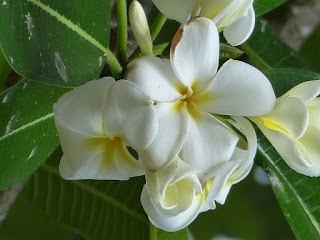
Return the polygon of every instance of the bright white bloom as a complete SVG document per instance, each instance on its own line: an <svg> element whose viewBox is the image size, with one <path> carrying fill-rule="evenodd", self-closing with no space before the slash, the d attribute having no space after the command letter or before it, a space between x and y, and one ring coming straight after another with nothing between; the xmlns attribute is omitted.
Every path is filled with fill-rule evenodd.
<svg viewBox="0 0 320 240"><path fill-rule="evenodd" d="M320 141L320 98L316 98L320 93L320 80L315 81L310 81L299 84L277 99L277 103L275 109L270 113L262 116L250 118L253 122L254 121L263 133L290 167L299 173L309 176L320 176L320 149L319 145Z"/></svg>
<svg viewBox="0 0 320 240"><path fill-rule="evenodd" d="M153 140L157 133L158 127L158 123L155 110L152 103L134 83L123 80L115 82L113 78L109 77L89 82L82 86L78 87L62 96L54 106L54 115L57 128L59 133L61 145L64 154L61 160L59 168L61 176L66 179L81 179L124 180L134 176L142 175L144 171L142 164L131 156L126 146L130 146L134 149L139 150L146 148Z"/></svg>
<svg viewBox="0 0 320 240"><path fill-rule="evenodd" d="M161 12L167 16L180 22L184 22L188 20L192 13L201 8L201 16L211 19L216 25L218 29L224 28L224 35L229 44L234 46L239 45L246 41L253 31L255 23L255 13L253 7L253 0L153 0L154 3Z"/></svg>
<svg viewBox="0 0 320 240"><path fill-rule="evenodd" d="M143 57L135 60L128 65L127 79L137 84L146 94L149 98L155 101L159 122L159 132L156 138L149 147L138 153L148 170L154 171L158 170L174 159L181 150L180 156L190 167L204 175L208 174L207 170L230 160L233 154L239 138L228 126L209 113L225 115L242 116L254 116L269 113L275 106L275 96L269 80L259 71L248 64L232 60L225 63L217 73L219 58L219 36L214 23L206 18L197 18L180 27L172 42L170 60L153 57Z"/></svg>
<svg viewBox="0 0 320 240"><path fill-rule="evenodd" d="M221 164L207 170L208 174L199 179L198 175L203 176L186 164L184 161L177 157L166 166L155 172L146 171L146 178L147 182L143 189L141 197L142 205L152 223L157 227L167 231L177 231L189 225L196 217L200 213L212 209L216 207L215 201L223 204L230 189L231 185L241 181L249 172L253 164L253 161L257 146L257 139L253 128L250 122L244 118L236 116L236 120L239 125L240 129L246 136L248 143L242 142L242 145L246 145L246 150L237 147L230 161Z"/></svg>

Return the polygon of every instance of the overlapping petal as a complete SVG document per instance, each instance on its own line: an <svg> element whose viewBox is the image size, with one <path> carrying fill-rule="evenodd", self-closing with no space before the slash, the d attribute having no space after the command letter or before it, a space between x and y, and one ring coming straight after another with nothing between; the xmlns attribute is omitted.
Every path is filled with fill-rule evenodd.
<svg viewBox="0 0 320 240"><path fill-rule="evenodd" d="M199 1L200 0L153 0L153 2L158 9L165 15L170 18L176 20L180 22L184 22L187 21L196 5Z"/></svg>
<svg viewBox="0 0 320 240"><path fill-rule="evenodd" d="M207 91L201 96L194 100L198 107L206 111L217 114L240 116L253 116L266 114L272 111L275 105L276 99L273 89L269 81L260 71L246 63L234 60L229 60L221 67Z"/></svg>
<svg viewBox="0 0 320 240"><path fill-rule="evenodd" d="M106 135L109 139L113 139L116 137L121 137L127 145L132 147L137 150L146 148L154 139L158 131L158 122L155 109L152 101L148 100L144 93L132 82L124 80L121 80L114 83L111 88L106 99L106 104L104 109L103 122L103 127Z"/></svg>
<svg viewBox="0 0 320 240"><path fill-rule="evenodd" d="M182 97L178 90L184 87L180 81L179 81L174 72L171 65L170 60L166 59L162 59L157 57L146 56L134 60L128 64L128 67L126 79L138 85L141 90L151 99L160 102L167 102L174 101Z"/></svg>
<svg viewBox="0 0 320 240"><path fill-rule="evenodd" d="M224 28L223 32L224 36L229 44L233 46L237 46L243 43L249 38L253 31L255 24L255 14L252 4L245 15L244 15L236 21L229 25Z"/></svg>
<svg viewBox="0 0 320 240"><path fill-rule="evenodd" d="M174 37L171 47L170 57L172 66L177 76L184 85L192 88L194 95L202 91L209 85L217 70L219 61L219 37L218 32L214 23L208 19L204 18L197 18L180 27Z"/></svg>
<svg viewBox="0 0 320 240"><path fill-rule="evenodd" d="M55 121L66 128L78 133L81 134L94 137L99 137L101 133L102 123L102 115L105 102L108 91L115 81L112 77L107 77L97 80L91 81L84 85L76 88L69 92L63 95L59 100L54 106L54 113Z"/></svg>
<svg viewBox="0 0 320 240"><path fill-rule="evenodd" d="M213 167L229 160L234 150L238 140L237 135L228 127L216 118L208 113L201 111L194 106L188 106L188 110L189 112L187 133L181 152L182 159L193 168L201 172L201 175L205 175Z"/></svg>
<svg viewBox="0 0 320 240"><path fill-rule="evenodd" d="M294 97L299 98L305 101L307 101L313 99L319 95L320 93L320 80L312 80L314 81L310 81L304 82L294 87L284 94L282 97Z"/></svg>
<svg viewBox="0 0 320 240"><path fill-rule="evenodd" d="M158 133L154 141L144 150L139 152L139 156L141 160L144 164L149 170L154 171L158 170L162 167L167 164L171 161L177 156L180 151L186 134L187 126L187 113L186 109L179 109L179 112L175 107L176 103L160 103L156 105L157 115L159 123Z"/></svg>
<svg viewBox="0 0 320 240"><path fill-rule="evenodd" d="M141 202L144 209L148 215L149 219L153 225L166 231L177 231L183 228L193 221L200 211L205 196L202 193L201 185L193 169L191 168L178 158L175 158L175 160L157 172L146 172L146 177L147 183L144 187L141 196Z"/></svg>

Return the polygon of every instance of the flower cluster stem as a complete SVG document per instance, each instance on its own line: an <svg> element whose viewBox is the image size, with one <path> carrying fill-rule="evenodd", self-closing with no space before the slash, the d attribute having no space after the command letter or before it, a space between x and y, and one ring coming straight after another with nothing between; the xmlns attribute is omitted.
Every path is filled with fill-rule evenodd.
<svg viewBox="0 0 320 240"><path fill-rule="evenodd" d="M154 21L150 29L150 30L152 41L154 41L160 32L165 23L167 19L165 15L164 15L160 12L159 12Z"/></svg>
<svg viewBox="0 0 320 240"><path fill-rule="evenodd" d="M106 53L105 51L106 57L106 62L108 65L111 71L112 76L115 78L120 78L122 74L123 70L123 69L119 61L115 55L109 50L111 49L106 49Z"/></svg>
<svg viewBox="0 0 320 240"><path fill-rule="evenodd" d="M125 63L127 60L127 52L126 54L127 46L127 4L126 0L116 0L117 18L117 24L118 22L117 30L117 54L119 59L121 63Z"/></svg>

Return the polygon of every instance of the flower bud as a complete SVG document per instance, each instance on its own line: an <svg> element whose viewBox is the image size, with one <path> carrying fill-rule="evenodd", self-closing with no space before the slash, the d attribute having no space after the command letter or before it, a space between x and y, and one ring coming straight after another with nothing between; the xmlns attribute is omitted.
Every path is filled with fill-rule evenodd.
<svg viewBox="0 0 320 240"><path fill-rule="evenodd" d="M137 42L141 50L142 54L147 55L153 55L152 49L153 47L150 31L145 13L140 3L139 2L134 0L130 5L129 10L129 20L132 31Z"/></svg>

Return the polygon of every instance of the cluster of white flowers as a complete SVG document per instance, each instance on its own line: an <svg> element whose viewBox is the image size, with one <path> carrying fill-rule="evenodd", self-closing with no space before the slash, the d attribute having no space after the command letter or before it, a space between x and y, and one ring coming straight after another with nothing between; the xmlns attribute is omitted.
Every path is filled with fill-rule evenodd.
<svg viewBox="0 0 320 240"><path fill-rule="evenodd" d="M125 80L116 81L110 77L95 80L73 90L61 97L54 107L54 115L64 154L60 163L60 175L66 179L86 179L125 180L135 176L145 175L146 182L141 195L141 203L150 220L156 227L169 231L176 231L185 227L193 221L200 212L215 209L217 202L223 205L231 187L246 177L252 167L257 147L257 138L253 127L246 117L255 122L283 157L296 171L309 175L320 175L319 150L316 145L320 137L320 99L313 99L320 93L320 81L314 81L297 86L282 97L276 98L270 82L260 71L248 64L230 59L218 71L219 59L219 34L215 23L230 27L243 21L240 15L252 11L252 1L189 1L185 3L188 10L180 16L180 20L186 20L190 14L188 4L201 4L213 17L214 21L203 17L194 18L180 27L173 39L169 59L150 56L141 57L129 63ZM211 13L211 2L222 7L219 12ZM138 152L138 160L130 154L129 147ZM166 1L154 1L158 7L164 6ZM145 30L136 30L146 37ZM241 6L239 11L235 11L234 5ZM147 46L144 53L152 52Z"/></svg>

